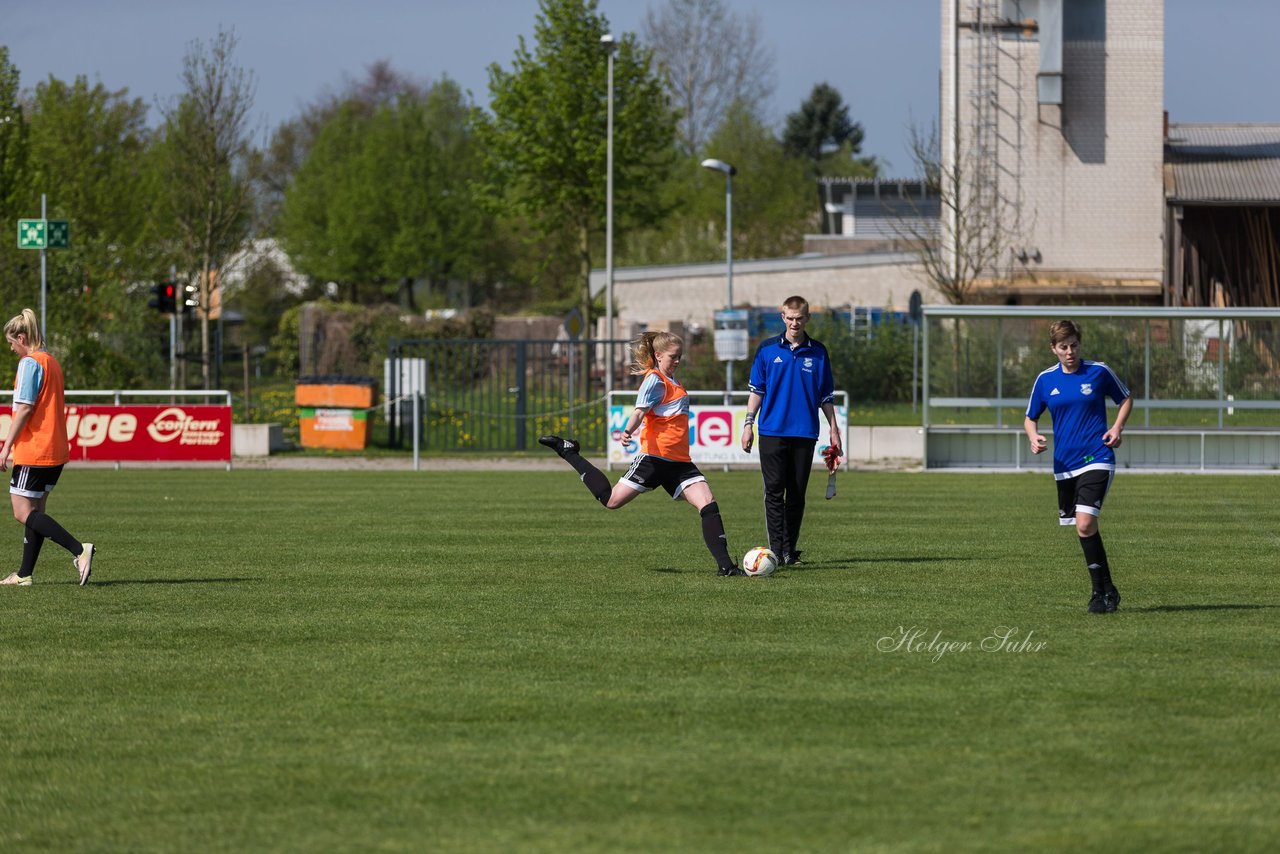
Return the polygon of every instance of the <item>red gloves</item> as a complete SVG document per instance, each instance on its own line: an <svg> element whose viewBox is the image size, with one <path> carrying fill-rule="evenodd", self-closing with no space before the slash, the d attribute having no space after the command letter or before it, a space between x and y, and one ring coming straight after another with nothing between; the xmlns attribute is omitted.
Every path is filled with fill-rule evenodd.
<svg viewBox="0 0 1280 854"><path fill-rule="evenodd" d="M834 446L829 445L823 450L822 454L827 468L829 472L833 473L837 470L843 459L840 455L838 449Z"/></svg>

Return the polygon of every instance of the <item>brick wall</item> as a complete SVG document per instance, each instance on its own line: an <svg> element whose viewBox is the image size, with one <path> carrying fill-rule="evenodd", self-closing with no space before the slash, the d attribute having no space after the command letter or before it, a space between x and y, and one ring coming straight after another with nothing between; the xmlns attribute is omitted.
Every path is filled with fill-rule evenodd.
<svg viewBox="0 0 1280 854"><path fill-rule="evenodd" d="M1012 249L1039 250L1041 261L1011 262L1009 273L1070 282L1073 278L1160 281L1163 267L1163 0L1107 0L1104 42L1068 41L1063 44L1063 103L1061 107L1036 103L1039 42L1000 39L995 88L999 105L998 184L1010 221L1004 225ZM960 30L960 122L962 151L971 137L974 109L969 96L979 73L973 68L977 40L970 30ZM952 113L945 82L951 63L950 0L942 0L941 56L944 82L940 125L946 129ZM960 0L961 22L970 20L973 0Z"/></svg>

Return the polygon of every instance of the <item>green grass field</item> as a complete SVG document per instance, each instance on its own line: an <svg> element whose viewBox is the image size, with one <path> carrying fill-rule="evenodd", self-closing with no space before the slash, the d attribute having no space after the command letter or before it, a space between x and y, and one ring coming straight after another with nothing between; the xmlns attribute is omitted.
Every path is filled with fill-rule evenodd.
<svg viewBox="0 0 1280 854"><path fill-rule="evenodd" d="M54 517L101 548L90 586L76 587L66 553L47 543L33 588L0 588L6 745L0 760L0 851L1272 851L1280 835L1276 556L1280 548L1280 483L1272 477L1118 476L1101 526L1123 598L1119 614L1087 616L1088 581L1073 531L1057 526L1052 482L1046 475L842 474L837 500L821 501L825 478L816 477L803 543L807 563L767 579L716 578L691 508L652 494L613 514L601 509L568 471L478 473L69 470L49 506ZM764 540L757 474L709 471L736 555ZM16 568L22 533L10 520L7 551Z"/></svg>

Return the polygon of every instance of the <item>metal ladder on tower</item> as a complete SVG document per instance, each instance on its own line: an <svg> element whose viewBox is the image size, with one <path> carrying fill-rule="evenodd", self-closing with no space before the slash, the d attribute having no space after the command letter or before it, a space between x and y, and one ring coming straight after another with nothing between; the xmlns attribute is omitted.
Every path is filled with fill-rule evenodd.
<svg viewBox="0 0 1280 854"><path fill-rule="evenodd" d="M971 84L969 92L970 121L969 180L972 206L980 216L998 210L999 178L999 156L1000 60L999 25L1001 21L999 0L971 0L969 10L972 45L969 66Z"/></svg>

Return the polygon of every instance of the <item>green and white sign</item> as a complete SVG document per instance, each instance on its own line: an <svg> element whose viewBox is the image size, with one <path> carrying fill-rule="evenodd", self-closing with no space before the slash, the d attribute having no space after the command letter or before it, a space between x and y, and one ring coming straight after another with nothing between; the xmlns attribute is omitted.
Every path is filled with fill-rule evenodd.
<svg viewBox="0 0 1280 854"><path fill-rule="evenodd" d="M19 219L18 224L18 248L27 249L69 248L69 220Z"/></svg>
<svg viewBox="0 0 1280 854"><path fill-rule="evenodd" d="M27 249L41 249L46 248L46 221L42 219L19 219L18 224L18 248Z"/></svg>

